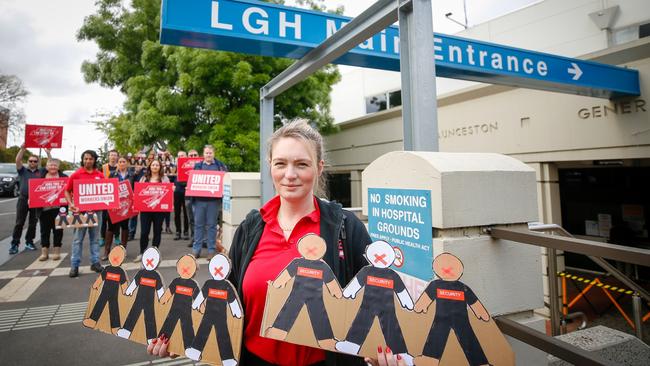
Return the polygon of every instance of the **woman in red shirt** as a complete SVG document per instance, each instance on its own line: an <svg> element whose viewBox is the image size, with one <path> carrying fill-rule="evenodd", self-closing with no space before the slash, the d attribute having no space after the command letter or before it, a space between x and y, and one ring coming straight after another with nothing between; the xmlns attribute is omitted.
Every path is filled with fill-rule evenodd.
<svg viewBox="0 0 650 366"><path fill-rule="evenodd" d="M271 168L271 175L277 195L269 201L258 211L252 211L237 229L229 253L232 264L230 280L237 289L244 304L245 324L243 344L239 364L248 366L289 365L363 365L364 359L261 337L260 330L265 303L267 287L292 260L301 256L297 249L297 240L308 233L315 233L324 238L328 247L324 260L331 267L340 283L344 286L367 263L363 255L366 246L371 240L364 226L352 213L342 210L339 204L317 198L325 184L321 177L324 165L324 150L321 135L304 121L294 121L275 131L268 144L268 158ZM149 353L167 357L168 334L147 347ZM403 364L390 353L378 352L379 361L367 359L364 361L382 365Z"/></svg>

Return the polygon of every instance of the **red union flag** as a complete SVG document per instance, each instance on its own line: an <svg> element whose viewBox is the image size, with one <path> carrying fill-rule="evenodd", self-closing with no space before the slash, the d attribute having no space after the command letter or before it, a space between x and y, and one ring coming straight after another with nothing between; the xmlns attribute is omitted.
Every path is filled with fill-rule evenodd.
<svg viewBox="0 0 650 366"><path fill-rule="evenodd" d="M200 157L181 157L183 158L178 158L177 163L177 180L180 182L186 182L188 179L188 172L194 169L195 164L204 160Z"/></svg>
<svg viewBox="0 0 650 366"><path fill-rule="evenodd" d="M29 187L29 198L28 202L30 208L35 208L59 206L66 206L67 202L65 198L64 189L68 178L50 178L46 179L31 179L28 181Z"/></svg>
<svg viewBox="0 0 650 366"><path fill-rule="evenodd" d="M118 184L118 189L119 207L116 209L108 211L112 223L116 223L130 218L137 215L139 213L134 210L134 206L133 193L129 181L123 181Z"/></svg>
<svg viewBox="0 0 650 366"><path fill-rule="evenodd" d="M199 197L205 197L218 198L223 196L223 190L222 192L224 171L191 170L188 175L188 181L185 194L186 196Z"/></svg>
<svg viewBox="0 0 650 366"><path fill-rule="evenodd" d="M62 148L62 142L63 126L57 126L31 125L27 124L25 127L25 147L30 148Z"/></svg>
<svg viewBox="0 0 650 366"><path fill-rule="evenodd" d="M135 183L134 206L135 210L142 212L173 212L173 183L142 183L138 182Z"/></svg>
<svg viewBox="0 0 650 366"><path fill-rule="evenodd" d="M107 210L119 208L118 186L119 182L117 178L109 179L82 179L74 180L73 185L74 204L83 212L90 211Z"/></svg>

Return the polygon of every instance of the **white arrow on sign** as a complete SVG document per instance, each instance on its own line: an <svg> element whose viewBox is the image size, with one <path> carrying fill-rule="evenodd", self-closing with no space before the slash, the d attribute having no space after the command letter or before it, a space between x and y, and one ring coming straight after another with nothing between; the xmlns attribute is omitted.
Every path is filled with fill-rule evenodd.
<svg viewBox="0 0 650 366"><path fill-rule="evenodd" d="M571 62L572 67L568 68L568 73L575 75L571 78L574 80L578 80L581 77L582 73L582 71L577 64L572 62L572 64Z"/></svg>

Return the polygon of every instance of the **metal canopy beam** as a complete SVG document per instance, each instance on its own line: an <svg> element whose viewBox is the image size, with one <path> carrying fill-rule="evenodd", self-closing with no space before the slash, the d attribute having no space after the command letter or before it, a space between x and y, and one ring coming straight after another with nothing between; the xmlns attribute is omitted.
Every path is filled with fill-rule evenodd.
<svg viewBox="0 0 650 366"><path fill-rule="evenodd" d="M324 66L330 63L392 24L398 20L397 10L398 6L397 0L379 0L352 20L314 49L274 78L262 88L261 98L271 98L277 96L292 86L303 80ZM431 59L431 53L427 56ZM405 1L410 4L411 0Z"/></svg>

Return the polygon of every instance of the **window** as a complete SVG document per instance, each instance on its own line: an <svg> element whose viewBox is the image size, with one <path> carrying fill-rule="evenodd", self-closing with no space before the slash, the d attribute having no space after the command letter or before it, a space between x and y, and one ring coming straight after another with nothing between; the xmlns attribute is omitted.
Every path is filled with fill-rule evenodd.
<svg viewBox="0 0 650 366"><path fill-rule="evenodd" d="M366 98L366 113L369 114L403 105L402 104L401 97L401 89L396 91L387 92L367 97Z"/></svg>

